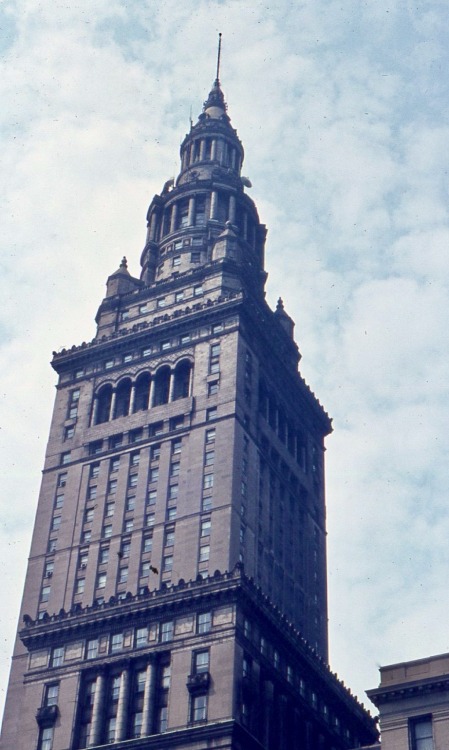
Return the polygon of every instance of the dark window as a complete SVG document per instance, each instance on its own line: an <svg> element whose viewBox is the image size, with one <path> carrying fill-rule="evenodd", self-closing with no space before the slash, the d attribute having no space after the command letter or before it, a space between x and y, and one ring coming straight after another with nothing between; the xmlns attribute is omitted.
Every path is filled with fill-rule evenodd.
<svg viewBox="0 0 449 750"><path fill-rule="evenodd" d="M426 716L413 719L410 723L411 750L434 750L433 734L432 729L432 716Z"/></svg>
<svg viewBox="0 0 449 750"><path fill-rule="evenodd" d="M197 619L197 633L200 634L209 632L211 628L211 620L212 622L211 612L206 612L202 613L199 613Z"/></svg>
<svg viewBox="0 0 449 750"><path fill-rule="evenodd" d="M191 722L197 722L206 720L207 716L207 695L197 695L192 698L191 711Z"/></svg>

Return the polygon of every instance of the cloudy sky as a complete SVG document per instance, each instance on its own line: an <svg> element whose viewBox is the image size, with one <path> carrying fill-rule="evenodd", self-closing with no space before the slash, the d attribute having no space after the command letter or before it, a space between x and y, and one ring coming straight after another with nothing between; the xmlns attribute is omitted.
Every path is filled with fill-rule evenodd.
<svg viewBox="0 0 449 750"><path fill-rule="evenodd" d="M449 192L448 0L314 0L266 2L231 0L3 0L0 6L0 238L1 350L0 393L1 429L0 572L3 604L0 619L0 697L3 702L54 394L55 377L48 363L52 350L93 338L95 312L103 296L105 281L125 253L134 276L144 242L146 209L154 193L177 171L179 144L188 128L190 110L196 118L214 78L217 32L223 31L222 83L232 120L246 148L244 171L254 184L251 193L269 230L267 245L268 299L273 305L280 294L295 322L304 376L334 419L334 433L327 441L327 482L331 666L367 704L363 689L377 686L379 665L449 650L447 578L449 570L448 446Z"/></svg>

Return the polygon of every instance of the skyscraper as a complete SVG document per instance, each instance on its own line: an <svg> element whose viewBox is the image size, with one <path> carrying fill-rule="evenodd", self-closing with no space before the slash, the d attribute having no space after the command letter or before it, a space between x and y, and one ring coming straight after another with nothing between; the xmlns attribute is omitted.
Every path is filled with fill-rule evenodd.
<svg viewBox="0 0 449 750"><path fill-rule="evenodd" d="M125 258L107 281L107 291L96 316L97 330L94 340L54 354L52 364L59 377L3 725L1 750L64 750L124 743L127 748L346 748L373 741L377 735L373 722L327 667L327 619L323 440L331 429L331 421L298 372L299 353L293 337L294 324L280 300L273 312L264 299L264 250L266 231L246 190L250 181L241 174L244 150L230 120L218 76L197 121L181 143L181 172L151 201L140 279L130 275Z"/></svg>

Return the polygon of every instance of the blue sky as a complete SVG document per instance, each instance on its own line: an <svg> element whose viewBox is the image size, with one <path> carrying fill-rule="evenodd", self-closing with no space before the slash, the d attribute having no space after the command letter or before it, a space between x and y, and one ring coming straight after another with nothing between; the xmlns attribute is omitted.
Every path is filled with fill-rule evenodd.
<svg viewBox="0 0 449 750"><path fill-rule="evenodd" d="M91 339L106 279L125 253L135 276L145 235L145 214L151 198L177 170L179 145L188 128L190 109L196 118L214 78L217 32L223 31L222 83L232 120L247 150L243 172L252 180L251 194L268 229L266 259L269 303L281 296L295 321L303 375L334 419L334 433L327 441L327 471L331 667L367 703L362 691L378 684L378 665L449 650L446 580L449 567L448 448L449 188L448 3L400 0L306 0L302 2L174 1L67 0L64 4L34 0L5 0L0 7L0 164L0 292L2 296L0 398L1 424L0 574L7 603L0 616L0 700L4 696L56 381L48 362L53 349Z"/></svg>

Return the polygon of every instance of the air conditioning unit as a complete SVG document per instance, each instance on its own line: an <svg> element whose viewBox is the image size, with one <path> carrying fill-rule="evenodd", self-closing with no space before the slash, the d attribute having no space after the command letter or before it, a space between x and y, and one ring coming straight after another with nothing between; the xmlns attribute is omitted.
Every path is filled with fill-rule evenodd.
<svg viewBox="0 0 449 750"><path fill-rule="evenodd" d="M87 563L82 563L80 566L81 569L83 570L87 568Z"/></svg>
<svg viewBox="0 0 449 750"><path fill-rule="evenodd" d="M51 571L49 571L45 574L45 578L51 578L53 574L53 572Z"/></svg>

